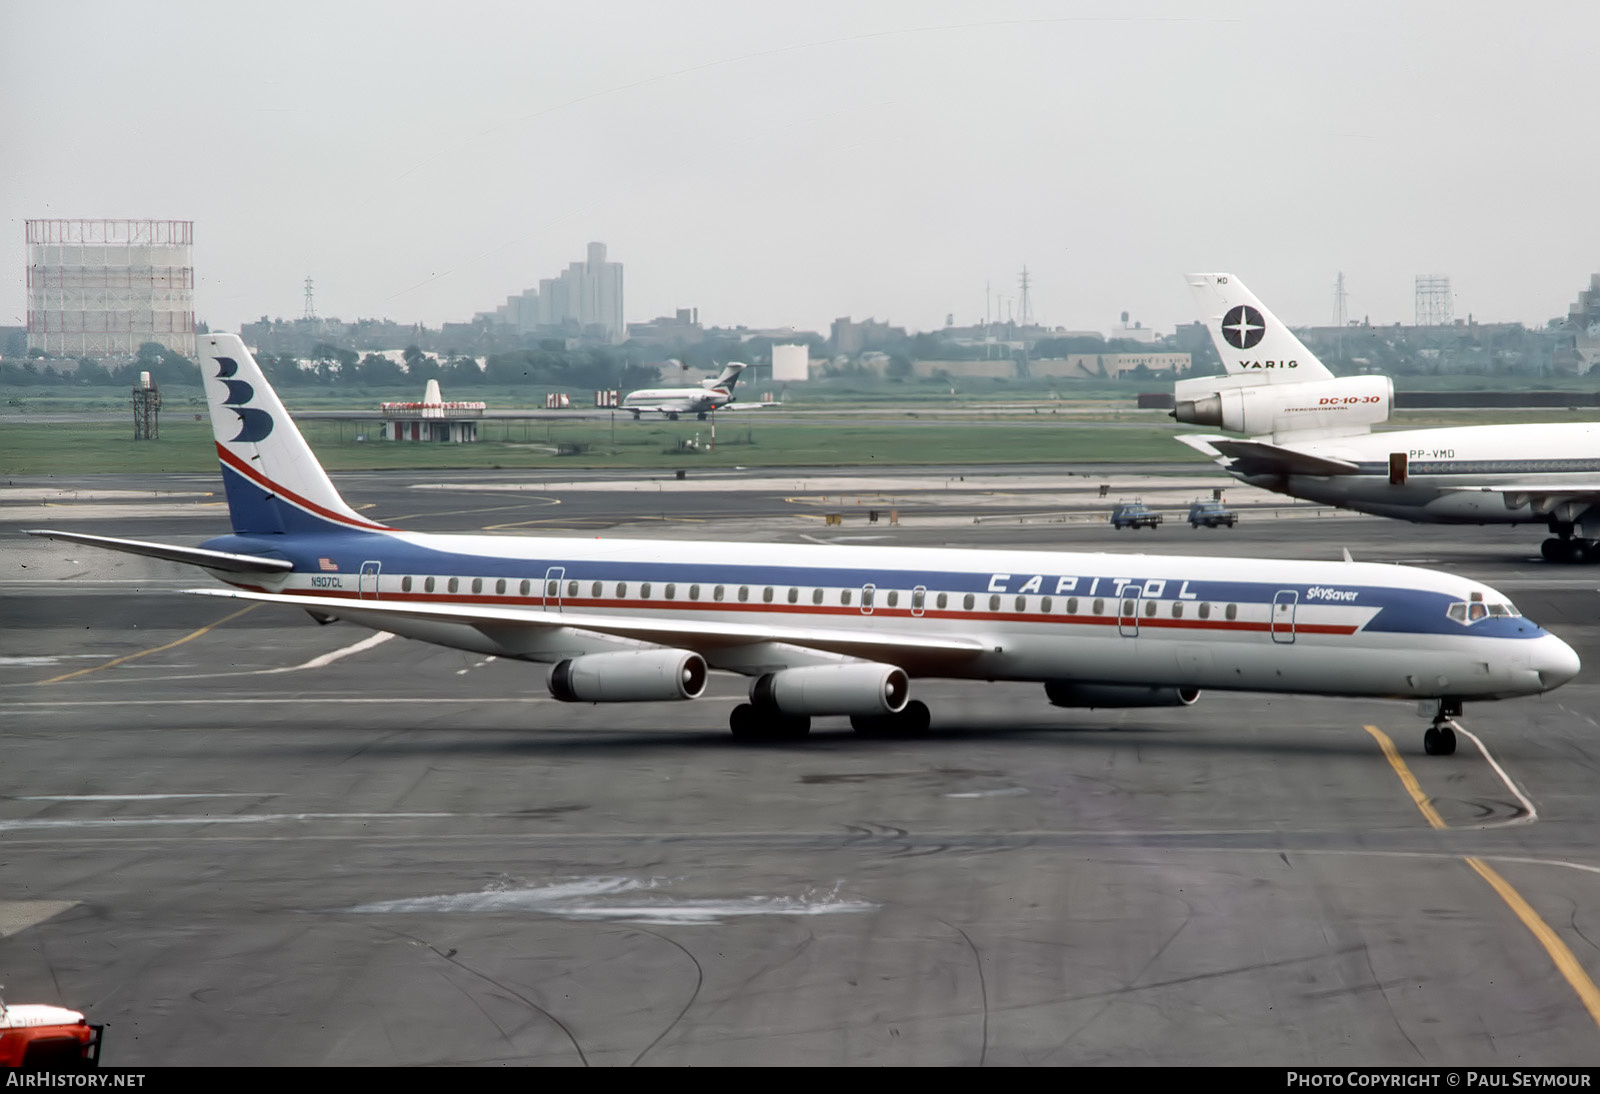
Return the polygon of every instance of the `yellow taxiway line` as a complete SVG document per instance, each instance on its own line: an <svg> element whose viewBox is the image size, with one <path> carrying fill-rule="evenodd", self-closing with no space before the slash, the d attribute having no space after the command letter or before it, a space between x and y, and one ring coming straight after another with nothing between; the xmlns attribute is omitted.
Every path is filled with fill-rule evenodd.
<svg viewBox="0 0 1600 1094"><path fill-rule="evenodd" d="M1538 914L1523 896L1501 875L1480 858L1467 855L1463 860L1489 884L1547 952L1556 967L1578 996L1596 1025L1600 1027L1600 990L1561 938ZM1400 756L1391 738L1376 726L1364 725L1364 729L1377 741L1386 758L1421 813L1434 829L1449 828L1423 791L1418 781Z"/></svg>
<svg viewBox="0 0 1600 1094"><path fill-rule="evenodd" d="M123 656L96 666L89 667L35 682L37 684L51 684L110 668L120 664L179 646L200 637L215 628L233 620L262 605L258 603L241 609L176 640L160 646Z"/></svg>

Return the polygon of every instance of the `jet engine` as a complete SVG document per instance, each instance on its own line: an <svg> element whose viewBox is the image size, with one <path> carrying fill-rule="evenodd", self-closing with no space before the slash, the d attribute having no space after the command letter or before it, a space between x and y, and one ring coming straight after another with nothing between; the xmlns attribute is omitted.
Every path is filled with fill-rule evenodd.
<svg viewBox="0 0 1600 1094"><path fill-rule="evenodd" d="M907 674L899 667L878 663L851 663L791 668L759 676L750 687L750 701L758 708L774 708L786 715L836 715L879 716L897 713L906 707L910 686Z"/></svg>
<svg viewBox="0 0 1600 1094"><path fill-rule="evenodd" d="M703 657L691 651L664 649L591 654L560 661L550 669L547 684L552 697L565 702L620 702L694 699L705 689L708 670Z"/></svg>
<svg viewBox="0 0 1600 1094"><path fill-rule="evenodd" d="M1393 404L1393 382L1385 376L1356 376L1317 381L1261 383L1253 375L1189 379L1175 384L1175 409L1171 415L1181 422L1255 435L1310 430L1364 431L1371 426L1388 420Z"/></svg>
<svg viewBox="0 0 1600 1094"><path fill-rule="evenodd" d="M1194 704L1200 696L1200 689L1168 687L1085 683L1065 681L1052 681L1045 684L1046 695L1051 704L1058 707L1089 708L1186 706Z"/></svg>

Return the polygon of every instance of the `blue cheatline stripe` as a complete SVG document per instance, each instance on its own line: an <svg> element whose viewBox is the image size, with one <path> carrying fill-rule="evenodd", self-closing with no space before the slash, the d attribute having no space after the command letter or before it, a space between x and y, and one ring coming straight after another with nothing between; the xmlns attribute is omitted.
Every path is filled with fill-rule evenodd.
<svg viewBox="0 0 1600 1094"><path fill-rule="evenodd" d="M1600 473L1600 459L1506 460L1414 460L1408 460L1407 471L1410 476L1432 475L1535 474L1569 474ZM1389 471L1388 461L1361 461L1356 464L1358 474L1387 476Z"/></svg>

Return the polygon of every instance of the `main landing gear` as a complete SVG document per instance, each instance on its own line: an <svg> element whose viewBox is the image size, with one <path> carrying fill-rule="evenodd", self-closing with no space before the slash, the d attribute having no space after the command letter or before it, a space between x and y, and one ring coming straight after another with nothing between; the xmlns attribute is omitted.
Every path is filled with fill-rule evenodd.
<svg viewBox="0 0 1600 1094"><path fill-rule="evenodd" d="M1578 527L1574 522L1552 521L1548 529L1554 534L1541 543L1541 555L1547 561L1559 563L1600 563L1600 541L1580 538L1574 534Z"/></svg>
<svg viewBox="0 0 1600 1094"><path fill-rule="evenodd" d="M730 728L735 738L743 740L795 740L805 738L810 732L810 715L787 715L775 709L759 707L749 703L742 703L734 708L730 716Z"/></svg>
<svg viewBox="0 0 1600 1094"><path fill-rule="evenodd" d="M1600 562L1600 541L1571 538L1550 537L1541 543L1541 555L1546 561L1566 563Z"/></svg>
<svg viewBox="0 0 1600 1094"><path fill-rule="evenodd" d="M741 702L730 714L730 729L736 739L754 741L800 740L810 733L811 716L787 714L772 708ZM875 716L853 715L850 719L852 727L860 736L903 738L923 736L929 731L931 718L929 708L920 700L912 700L898 713Z"/></svg>
<svg viewBox="0 0 1600 1094"><path fill-rule="evenodd" d="M856 733L863 736L890 737L921 737L929 731L931 716L926 704L918 700L911 700L897 713L878 716L851 716L851 724Z"/></svg>
<svg viewBox="0 0 1600 1094"><path fill-rule="evenodd" d="M1431 726L1424 734L1424 750L1429 755L1449 755L1455 753L1457 744L1455 730L1460 728L1454 719L1461 716L1462 703L1457 699L1441 699Z"/></svg>

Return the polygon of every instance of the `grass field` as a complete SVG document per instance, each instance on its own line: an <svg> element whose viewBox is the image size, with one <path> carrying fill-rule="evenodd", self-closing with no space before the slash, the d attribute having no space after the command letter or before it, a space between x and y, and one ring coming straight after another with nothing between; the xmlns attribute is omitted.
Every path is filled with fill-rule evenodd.
<svg viewBox="0 0 1600 1094"><path fill-rule="evenodd" d="M499 467L554 470L583 467L678 468L753 466L907 465L936 463L1164 462L1193 458L1198 468L1205 465L1198 455L1171 439L1177 430L1155 424L1093 425L1063 419L1059 423L1043 424L985 421L980 423L912 422L892 426L763 421L730 425L718 423L716 450L709 450L710 430L703 422L660 423L617 421L615 435L607 422L510 424L508 440L501 440L501 423L485 423L485 440L469 445L356 442L354 425L325 422L302 422L303 431L325 466L333 470ZM0 475L210 471L217 465L209 425L203 422L163 420L160 441L132 441L131 423L7 424L0 428ZM682 451L678 445L687 440L698 441L699 449Z"/></svg>
<svg viewBox="0 0 1600 1094"><path fill-rule="evenodd" d="M480 442L471 445L409 444L354 439L362 432L375 437L378 423L301 422L301 427L326 467L335 470L458 468L657 468L950 464L973 463L1194 462L1197 471L1208 463L1173 437L1189 430L1158 414L1107 408L1034 416L966 416L961 421L922 411L881 415L896 422L809 421L775 412L719 421L714 449L709 422L635 422L621 415L615 424L595 419L481 423ZM209 424L188 413L164 415L159 442L133 442L131 421L38 424L7 422L0 423L0 475L80 474L112 472L205 472L217 465ZM1398 413L1392 429L1552 421L1600 421L1600 410L1434 411Z"/></svg>

